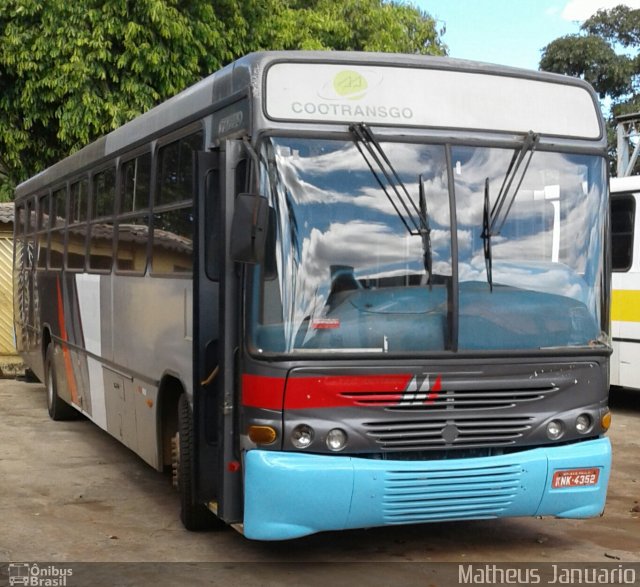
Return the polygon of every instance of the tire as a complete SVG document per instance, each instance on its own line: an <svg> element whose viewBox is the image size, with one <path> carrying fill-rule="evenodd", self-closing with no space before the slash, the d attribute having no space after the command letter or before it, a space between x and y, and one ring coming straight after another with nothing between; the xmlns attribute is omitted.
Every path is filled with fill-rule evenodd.
<svg viewBox="0 0 640 587"><path fill-rule="evenodd" d="M194 452L193 425L191 409L186 395L182 394L179 399L178 406L178 431L173 440L173 473L174 483L177 487L180 497L180 518L185 528L190 531L200 531L224 528L225 524L207 508L194 500Z"/></svg>
<svg viewBox="0 0 640 587"><path fill-rule="evenodd" d="M54 344L49 344L47 348L45 362L45 381L47 400L47 406L49 415L52 420L57 421L73 420L78 418L78 414L77 410L60 398L57 391L58 387L58 382L54 359Z"/></svg>

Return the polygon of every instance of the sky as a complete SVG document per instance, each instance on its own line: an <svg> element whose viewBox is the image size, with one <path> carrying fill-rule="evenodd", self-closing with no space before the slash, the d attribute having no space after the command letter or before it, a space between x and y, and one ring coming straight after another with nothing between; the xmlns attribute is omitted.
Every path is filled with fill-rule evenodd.
<svg viewBox="0 0 640 587"><path fill-rule="evenodd" d="M556 38L578 32L581 23L599 9L607 9L623 3L633 8L640 8L640 0L405 0L409 4L416 6L436 18L439 30L443 25L446 29L442 39L448 47L450 57L475 60L530 69L538 69L543 48Z"/></svg>

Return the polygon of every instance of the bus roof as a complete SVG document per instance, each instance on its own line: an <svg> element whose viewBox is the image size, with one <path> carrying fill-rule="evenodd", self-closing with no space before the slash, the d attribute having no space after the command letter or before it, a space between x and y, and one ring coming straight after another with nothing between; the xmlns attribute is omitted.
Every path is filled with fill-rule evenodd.
<svg viewBox="0 0 640 587"><path fill-rule="evenodd" d="M115 156L125 149L129 149L202 117L240 95L249 93L257 97L263 97L264 72L271 65L277 63L318 63L338 65L369 66L395 66L402 69L419 69L481 74L544 82L564 87L578 88L587 94L595 118L591 125L598 127L598 137L590 135L589 139L602 139L602 124L595 94L590 86L580 79L544 72L540 72L446 57L379 53L316 51L274 51L250 54L235 61L139 116L19 185L16 190L16 198L62 180L70 174L76 173L106 158Z"/></svg>

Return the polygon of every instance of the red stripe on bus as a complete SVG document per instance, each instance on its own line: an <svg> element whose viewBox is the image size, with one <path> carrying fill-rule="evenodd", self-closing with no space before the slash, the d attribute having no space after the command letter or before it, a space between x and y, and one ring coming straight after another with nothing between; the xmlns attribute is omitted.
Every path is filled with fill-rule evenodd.
<svg viewBox="0 0 640 587"><path fill-rule="evenodd" d="M60 336L63 342L62 347L66 373L72 402L76 404L78 403L78 395L77 388L73 371L72 363L69 349L66 343L68 340L66 329L63 302L59 276L56 280L57 290L58 312L58 316L60 332Z"/></svg>
<svg viewBox="0 0 640 587"><path fill-rule="evenodd" d="M242 403L244 406L278 410L282 411L285 385L285 378L270 377L244 374L242 377Z"/></svg>
<svg viewBox="0 0 640 587"><path fill-rule="evenodd" d="M413 375L409 374L385 375L355 375L288 378L284 405L286 409L302 409L340 407L395 405L402 400L403 394Z"/></svg>

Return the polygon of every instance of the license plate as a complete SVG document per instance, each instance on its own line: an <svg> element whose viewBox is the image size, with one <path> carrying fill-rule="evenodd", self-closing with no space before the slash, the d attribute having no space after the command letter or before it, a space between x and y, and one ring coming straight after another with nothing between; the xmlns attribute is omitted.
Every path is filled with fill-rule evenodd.
<svg viewBox="0 0 640 587"><path fill-rule="evenodd" d="M599 468L591 468L589 469L583 469L561 470L555 472L552 481L552 488L567 488L596 485L599 477Z"/></svg>

